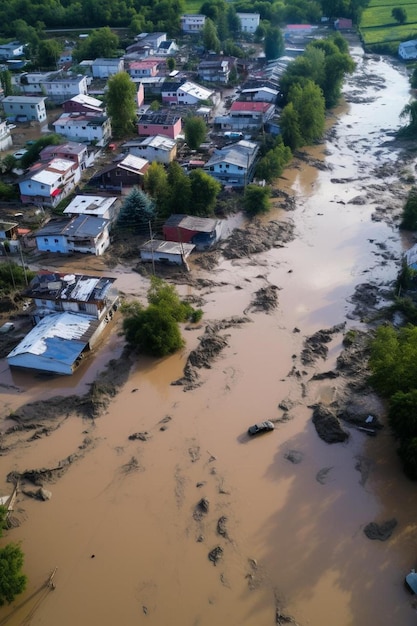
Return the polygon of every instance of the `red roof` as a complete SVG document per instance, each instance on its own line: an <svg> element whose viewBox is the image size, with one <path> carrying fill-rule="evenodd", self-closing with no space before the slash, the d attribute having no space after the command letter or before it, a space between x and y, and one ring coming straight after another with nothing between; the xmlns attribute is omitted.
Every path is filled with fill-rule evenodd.
<svg viewBox="0 0 417 626"><path fill-rule="evenodd" d="M234 101L231 107L231 111L256 111L265 113L269 109L271 105L270 103L262 102L250 102Z"/></svg>

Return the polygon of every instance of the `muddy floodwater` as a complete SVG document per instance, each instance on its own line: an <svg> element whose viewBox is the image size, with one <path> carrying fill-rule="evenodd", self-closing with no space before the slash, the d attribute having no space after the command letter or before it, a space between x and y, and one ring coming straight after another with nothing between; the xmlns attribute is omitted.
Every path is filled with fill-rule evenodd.
<svg viewBox="0 0 417 626"><path fill-rule="evenodd" d="M330 404L339 395L339 380L311 381L312 375L334 369L344 334L335 332L326 358L304 367L299 359L304 339L319 330L346 322L348 327L362 328L352 297L358 284L388 285L394 280L404 245L392 216L400 210L407 193L407 173L415 174L414 161L402 166L399 149L390 144L402 109L409 100L409 82L403 67L378 57L364 57L359 47L352 49L358 68L345 87L346 99L329 122L327 140L287 170L279 185L295 196L294 210L275 209L267 219L292 221L296 230L294 241L250 257L231 261L222 258L210 273L192 263L192 275L211 280L206 287L178 286L181 294L203 297L204 322L246 315L250 321L225 330L229 343L209 369L201 370L201 386L190 391L170 383L181 377L189 351L197 346L204 328L183 330L187 345L182 353L163 360L140 359L102 417L95 420L60 416L61 426L47 436L29 442L31 432L16 436L14 447L0 457L0 489L9 494L8 472L44 467L51 468L76 451L81 455L58 481L44 485L53 495L46 503L19 494L14 510L21 525L7 532L4 539L21 542L29 584L26 592L0 613L0 624L58 626L130 626L141 624L152 626L273 626L280 611L302 626L410 626L416 624L416 610L403 584L404 576L417 562L417 491L403 476L387 427L373 439L350 427L347 443L328 445L319 438L312 423L312 403ZM119 319L96 354L71 379L45 379L22 373L10 373L4 361L0 365L3 431L13 422L6 417L23 403L57 395L84 394L100 369L123 352ZM124 294L144 296L148 284L143 277L118 267L111 271ZM249 306L257 290L271 284L278 287L278 307L269 313ZM364 535L365 525L395 519L398 523L389 541L371 541ZM288 421L277 422L274 431L250 440L246 434L248 426L261 420L281 418L285 405ZM43 585L56 566L54 591ZM383 417L383 406L374 400L374 412ZM145 433L141 439L128 439L134 433Z"/></svg>

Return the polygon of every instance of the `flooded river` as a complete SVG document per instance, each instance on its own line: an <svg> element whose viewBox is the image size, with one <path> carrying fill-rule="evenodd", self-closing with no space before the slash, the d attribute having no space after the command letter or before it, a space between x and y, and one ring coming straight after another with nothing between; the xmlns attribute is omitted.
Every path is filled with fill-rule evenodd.
<svg viewBox="0 0 417 626"><path fill-rule="evenodd" d="M362 57L360 49L353 49L358 69L346 87L346 102L337 112L326 143L310 151L311 157L325 165L319 168L306 164L287 170L282 185L296 196L296 209L285 214L278 206L270 217L294 221L297 238L287 245L241 261L223 261L209 274L194 266L191 271L215 281L217 286L195 292L204 297L204 320L241 316L258 289L270 283L279 287L279 307L274 313L250 313L251 322L227 331L230 343L210 370L203 370L201 387L189 392L169 383L181 376L188 352L198 344L199 331L184 331L187 347L182 354L159 361L142 359L104 415L93 423L70 417L51 436L29 443L23 433L20 445L0 459L0 484L5 494L11 489L5 478L9 471L54 466L91 438L95 444L50 488L53 498L46 503L19 496L15 512L24 523L7 533L6 540L21 541L29 583L27 591L11 606L0 610L0 624L20 625L103 626L146 624L150 626L273 626L276 605L303 626L368 626L415 625L417 616L403 585L404 574L417 563L417 496L415 485L404 479L387 429L372 440L353 428L347 444L327 445L316 436L308 406L319 400L329 402L338 394L337 381L311 382L311 374L333 368L343 339L336 334L327 357L301 377L288 375L294 365L300 368L299 356L305 336L347 320L353 326L351 297L357 283L392 281L403 245L398 230L385 219L378 220L379 207L402 206L397 176L390 174L390 190L378 193L377 169L399 157L385 142L400 123L398 115L409 99L409 83L402 66L394 67L383 59ZM115 327L97 357L69 379L45 380L26 374L10 374L4 362L1 367L4 425L9 412L26 401L60 394L85 393L98 368L121 353L123 342ZM256 421L281 417L280 402L289 404L291 419L264 436L249 441L245 432ZM362 530L367 523L398 519L393 536L388 542L369 541ZM147 283L138 274L116 271L119 288L128 295L145 294ZM56 566L55 591L41 587ZM222 547L222 557L215 566L207 556L214 548ZM129 434L147 431L147 441L129 440ZM359 94L358 78L368 77L366 92ZM208 511L195 510L202 497L208 500ZM180 287L183 293L194 293L192 288Z"/></svg>

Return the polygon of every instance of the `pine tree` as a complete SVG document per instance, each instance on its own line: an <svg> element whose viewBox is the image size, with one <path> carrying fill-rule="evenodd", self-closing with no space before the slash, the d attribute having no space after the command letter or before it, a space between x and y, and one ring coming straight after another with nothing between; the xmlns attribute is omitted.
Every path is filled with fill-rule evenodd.
<svg viewBox="0 0 417 626"><path fill-rule="evenodd" d="M154 204L151 198L139 188L135 187L126 197L121 208L117 223L118 228L131 230L132 232L144 234L149 228L149 222L153 220L155 216L155 209Z"/></svg>

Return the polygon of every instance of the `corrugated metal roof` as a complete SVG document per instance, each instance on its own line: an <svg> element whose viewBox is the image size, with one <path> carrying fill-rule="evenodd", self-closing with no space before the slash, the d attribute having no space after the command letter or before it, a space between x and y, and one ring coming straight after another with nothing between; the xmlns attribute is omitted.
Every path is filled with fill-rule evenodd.
<svg viewBox="0 0 417 626"><path fill-rule="evenodd" d="M99 322L91 317L67 312L58 314L51 314L42 319L9 354L6 358L11 359L15 356L27 353L34 355L41 355L46 358L72 364L87 344Z"/></svg>
<svg viewBox="0 0 417 626"><path fill-rule="evenodd" d="M215 230L218 220L210 218L197 217L181 214L174 214L169 217L163 226L174 227L180 227L187 230L210 233Z"/></svg>
<svg viewBox="0 0 417 626"><path fill-rule="evenodd" d="M140 247L140 251L151 252L162 252L168 254L178 255L185 254L186 256L195 248L195 244L180 243L169 241L158 240L154 239L147 242Z"/></svg>

